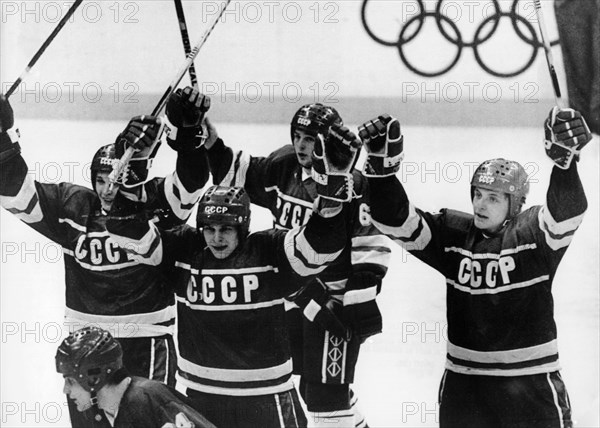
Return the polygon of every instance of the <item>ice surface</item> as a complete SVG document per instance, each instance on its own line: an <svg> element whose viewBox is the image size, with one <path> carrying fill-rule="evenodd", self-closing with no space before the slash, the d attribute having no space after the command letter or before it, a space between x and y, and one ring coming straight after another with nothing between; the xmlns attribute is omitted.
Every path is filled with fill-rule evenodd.
<svg viewBox="0 0 600 428"><path fill-rule="evenodd" d="M63 338L64 275L60 248L2 210L0 214L0 236L2 248L2 268L0 273L2 340L0 368L1 376L2 427L68 427L69 420L60 377L54 370L55 349ZM445 285L441 276L395 246L391 266L379 298L384 320L384 333L368 340L361 350L355 386L361 407L372 427L437 427L437 394L445 356ZM404 127L406 159L401 174L410 197L417 206L433 211L446 206L469 211L469 179L474 167L484 159L500 156L515 159L526 165L533 179L529 203L543 203L551 166L543 152L541 128L478 128ZM563 376L570 395L577 427L599 427L599 276L598 143L597 139L585 149L579 166L590 204L586 217L559 269L554 284L555 308ZM23 154L37 180L51 182L72 181L85 185L92 154L98 146L112 142L125 123L119 122L44 121L20 121ZM230 146L246 148L255 155L266 154L290 140L287 125L217 123L220 134ZM167 174L174 166L174 155L165 143L159 152L154 171L158 175ZM265 210L255 209L251 227L256 230L270 226L270 216Z"/></svg>

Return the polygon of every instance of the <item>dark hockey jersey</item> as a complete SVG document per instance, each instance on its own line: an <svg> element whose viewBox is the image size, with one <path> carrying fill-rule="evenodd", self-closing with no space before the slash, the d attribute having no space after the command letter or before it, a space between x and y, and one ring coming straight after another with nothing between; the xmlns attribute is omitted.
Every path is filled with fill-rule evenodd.
<svg viewBox="0 0 600 428"><path fill-rule="evenodd" d="M132 377L131 383L126 390L119 404L119 409L113 423L113 428L214 428L214 426L195 409L191 406L188 400L184 395L160 382L138 377Z"/></svg>
<svg viewBox="0 0 600 428"><path fill-rule="evenodd" d="M316 193L313 182L298 163L293 146L289 143L265 157L254 157L243 151L233 151L218 140L208 153L211 170L215 183L226 185L244 186L250 197L253 204L269 209L273 216L274 226L279 229L288 229L305 224L311 215ZM375 304L375 300L378 290L374 284L354 284L354 290L347 289L346 284L349 276L353 271L368 270L373 272L381 279L386 274L390 255L389 240L384 236L371 224L367 181L361 173L354 169L353 175L354 185L354 193L352 201L344 207L348 240L341 257L320 276L327 283L332 295L345 305Z"/></svg>
<svg viewBox="0 0 600 428"><path fill-rule="evenodd" d="M472 215L450 210L433 213L423 212L410 204L402 187L395 177L376 179L377 189L372 200L373 218L377 227L417 257L446 276L448 334L447 369L458 373L501 376L527 375L559 370L556 327L553 314L552 282L561 259L582 219L587 203L575 166L566 172L554 167L545 205L529 208L510 221L499 233L488 237L475 227ZM390 200L389 194L400 195Z"/></svg>
<svg viewBox="0 0 600 428"><path fill-rule="evenodd" d="M51 184L39 183L32 178L22 157L18 155L2 165L0 185L0 202L3 207L25 223L48 238L62 246L65 267L66 299L65 323L75 329L91 323L109 331L116 337L153 337L171 333L175 314L174 300L171 288L158 268L142 263L135 257L127 253L110 238L105 226L106 218L102 212L100 200L93 190L69 183ZM194 205L200 197L200 190L207 180L207 173L199 174L189 170L199 167L188 160L178 160L177 171L165 178L154 179L144 185L142 197L150 210L163 211L159 218L167 225L181 224L188 218ZM179 177L184 176L189 192Z"/></svg>
<svg viewBox="0 0 600 428"><path fill-rule="evenodd" d="M207 393L238 396L271 394L292 389L291 375L292 371L283 298L297 289L299 282L296 276L309 276L321 273L327 264L338 257L345 242L345 223L341 215L325 220L316 214L304 227L287 231L275 229L254 233L243 239L231 255L224 259L214 258L201 233L186 225L176 230L161 231L149 222L150 231L161 243L157 245L149 239L134 240L124 235L132 229L127 227L115 228L109 223L109 229L117 241L141 254L152 264L162 258L162 266L175 278L177 307L178 365L178 381L186 387Z"/></svg>

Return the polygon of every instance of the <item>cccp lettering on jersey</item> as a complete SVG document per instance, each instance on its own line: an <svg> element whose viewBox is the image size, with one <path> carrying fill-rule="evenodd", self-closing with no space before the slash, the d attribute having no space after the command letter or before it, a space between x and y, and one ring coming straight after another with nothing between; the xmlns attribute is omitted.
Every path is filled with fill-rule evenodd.
<svg viewBox="0 0 600 428"><path fill-rule="evenodd" d="M87 262L93 265L114 264L119 263L124 258L129 259L129 256L119 247L117 243L108 236L97 236L91 237L82 234L78 238L74 253L76 259L83 262Z"/></svg>
<svg viewBox="0 0 600 428"><path fill-rule="evenodd" d="M229 276L219 276L215 277L206 275L200 277L201 284L198 286L197 277L192 275L188 281L187 294L187 298L190 303L219 304L234 304L251 303L253 300L253 292L259 288L259 281L257 276L253 274Z"/></svg>
<svg viewBox="0 0 600 428"><path fill-rule="evenodd" d="M276 220L277 225L286 229L290 229L302 226L307 223L312 213L312 206L308 207L278 198L277 205L279 213L279 216Z"/></svg>
<svg viewBox="0 0 600 428"><path fill-rule="evenodd" d="M495 288L499 280L504 286L511 283L509 273L515 269L515 262L512 256L501 257L497 260L474 260L468 257L463 258L459 263L458 280L460 284L468 284L474 288L478 288L484 285L490 288Z"/></svg>

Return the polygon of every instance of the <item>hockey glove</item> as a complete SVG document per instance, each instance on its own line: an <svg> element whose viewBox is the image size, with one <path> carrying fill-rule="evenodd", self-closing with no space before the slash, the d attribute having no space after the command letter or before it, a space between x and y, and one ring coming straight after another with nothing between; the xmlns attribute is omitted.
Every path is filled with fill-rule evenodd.
<svg viewBox="0 0 600 428"><path fill-rule="evenodd" d="M18 129L13 129L14 123L14 116L12 108L8 100L4 96L0 95L0 163L2 163L9 160L20 153L20 147L18 143L19 137L19 133Z"/></svg>
<svg viewBox="0 0 600 428"><path fill-rule="evenodd" d="M164 127L164 122L160 117L152 116L138 116L131 119L124 131L118 136L115 144L116 148L116 156L120 159L130 146L134 148L135 153L125 169L118 183L127 188L135 187L145 183L148 178L149 170L160 145L160 140Z"/></svg>
<svg viewBox="0 0 600 428"><path fill-rule="evenodd" d="M580 150L593 138L586 122L579 112L569 108L565 109L560 109L554 106L544 124L545 132L545 150L547 155L559 168L568 169L574 159L578 162Z"/></svg>
<svg viewBox="0 0 600 428"><path fill-rule="evenodd" d="M395 175L398 171L402 160L404 156L403 147L403 138L399 121L386 114L384 114L359 126L359 136L365 145L367 153L367 159L364 167L363 174L368 177L385 177Z"/></svg>
<svg viewBox="0 0 600 428"><path fill-rule="evenodd" d="M170 147L179 152L183 152L195 150L205 143L206 139L211 137L209 131L203 127L203 120L210 107L211 102L210 97L200 93L197 89L188 86L184 89L179 89L171 95L166 106L167 124L167 141Z"/></svg>
<svg viewBox="0 0 600 428"><path fill-rule="evenodd" d="M305 318L337 336L343 338L349 341L351 337L351 332L334 313L330 307L334 304L338 304L331 297L325 284L318 278L314 278L293 295L293 301L302 311Z"/></svg>
<svg viewBox="0 0 600 428"><path fill-rule="evenodd" d="M353 182L352 171L362 144L358 138L346 127L334 124L324 138L319 134L313 150L313 162L311 174L316 184L317 194L316 206L321 215L325 216L335 215L335 211L341 209L341 203L351 201L353 192Z"/></svg>
<svg viewBox="0 0 600 428"><path fill-rule="evenodd" d="M371 336L382 332L382 316L375 299L381 288L381 277L370 271L360 271L352 274L348 280L343 300L343 319L352 331L354 335L360 338L361 343Z"/></svg>

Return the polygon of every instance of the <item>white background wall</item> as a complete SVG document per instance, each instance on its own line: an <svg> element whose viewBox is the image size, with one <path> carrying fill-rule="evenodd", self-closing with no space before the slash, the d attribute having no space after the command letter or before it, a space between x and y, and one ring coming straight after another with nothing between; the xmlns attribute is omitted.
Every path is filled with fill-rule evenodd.
<svg viewBox="0 0 600 428"><path fill-rule="evenodd" d="M512 119L528 122L531 111L547 111L552 101L551 85L542 49L530 70L518 76L502 79L485 73L475 61L472 47L464 47L459 63L445 76L424 78L413 73L402 64L396 47L378 44L366 32L361 21L362 0L312 1L233 1L195 62L204 92L212 94L216 105L227 100L228 106L217 111L227 120L288 120L289 112L281 113L282 103L317 101L345 106L351 118L384 99L406 108L407 121L414 120L415 115L435 118L449 112L457 116L456 106L460 106L459 121L468 122L484 110L493 122L498 114L511 116L511 110L518 111ZM83 116L87 118L117 118L151 109L180 67L183 55L173 1L86 0L34 68L21 90L15 94L13 104L26 103L23 113L32 116ZM33 54L53 29L70 4L62 1L0 1L2 15L0 79L4 90L20 73ZM492 37L478 48L482 58L493 69L505 72L517 69L527 61L533 48L517 37L509 18L503 17ZM433 17L428 17L417 35L405 47L408 60L426 71L441 70L456 54L457 48L441 36ZM369 0L365 9L367 24L378 37L391 41L397 40L402 26L419 11L417 0ZM491 0L441 1L443 13L459 28L465 42L472 42L478 25L495 10ZM183 0L191 40L193 45L216 16L221 2ZM556 38L552 0L542 0L551 40ZM533 2L521 0L518 12L537 29ZM508 13L513 1L500 0L501 10ZM427 11L435 11L436 1L424 1ZM560 67L560 50L557 46L553 50ZM414 22L406 34L415 34ZM488 34L492 26L488 24L482 34ZM446 22L445 27L451 35L455 34Z"/></svg>

